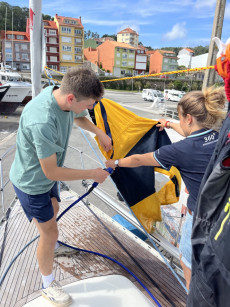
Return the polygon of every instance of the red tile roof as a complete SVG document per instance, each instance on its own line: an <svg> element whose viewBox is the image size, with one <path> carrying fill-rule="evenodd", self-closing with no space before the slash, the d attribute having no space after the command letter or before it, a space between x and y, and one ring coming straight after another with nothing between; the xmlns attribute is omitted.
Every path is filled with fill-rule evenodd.
<svg viewBox="0 0 230 307"><path fill-rule="evenodd" d="M62 25L76 27L84 28L81 22L81 16L80 18L76 18L68 17L60 16L56 14L55 16L59 24ZM67 20L71 20L76 21L76 24L69 24L64 22L65 18Z"/></svg>
<svg viewBox="0 0 230 307"><path fill-rule="evenodd" d="M138 33L130 28L125 28L127 29L122 30L116 34L132 33L133 34L140 35Z"/></svg>
<svg viewBox="0 0 230 307"><path fill-rule="evenodd" d="M193 53L195 52L191 49L187 48L185 48L186 50L192 53Z"/></svg>
<svg viewBox="0 0 230 307"><path fill-rule="evenodd" d="M13 38L13 41L19 41L24 42L29 41L29 38L27 33L26 32L16 31L6 31L6 35L19 35L24 36L24 37L23 41L22 39ZM3 29L1 32L1 37L2 39L5 38L5 32ZM6 39L8 39L7 37ZM12 40L11 38L10 40Z"/></svg>
<svg viewBox="0 0 230 307"><path fill-rule="evenodd" d="M44 25L44 28L48 28L57 29L56 23L53 21L48 20L44 20L42 21L48 23L48 25Z"/></svg>

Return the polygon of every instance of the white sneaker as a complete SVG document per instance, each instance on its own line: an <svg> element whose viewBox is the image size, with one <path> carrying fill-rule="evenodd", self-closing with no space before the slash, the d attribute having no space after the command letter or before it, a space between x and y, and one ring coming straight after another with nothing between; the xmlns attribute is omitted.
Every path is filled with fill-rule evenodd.
<svg viewBox="0 0 230 307"><path fill-rule="evenodd" d="M55 306L64 307L69 306L72 302L72 300L69 294L64 291L59 283L54 280L49 286L48 288L42 289L42 295L45 299L49 300L49 302Z"/></svg>
<svg viewBox="0 0 230 307"><path fill-rule="evenodd" d="M74 254L80 252L76 250L68 247L61 244L60 245L60 246L54 250L54 257L61 256L66 256Z"/></svg>

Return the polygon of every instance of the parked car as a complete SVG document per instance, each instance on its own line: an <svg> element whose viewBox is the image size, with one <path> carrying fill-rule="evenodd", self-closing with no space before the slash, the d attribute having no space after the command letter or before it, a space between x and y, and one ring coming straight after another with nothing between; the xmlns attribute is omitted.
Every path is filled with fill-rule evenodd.
<svg viewBox="0 0 230 307"><path fill-rule="evenodd" d="M143 89L142 94L142 98L146 101L155 101L153 100L157 97L159 98L159 102L165 102L164 96L163 95L160 91L151 89Z"/></svg>
<svg viewBox="0 0 230 307"><path fill-rule="evenodd" d="M164 98L169 101L172 101L179 102L180 100L186 93L182 91L175 90L165 89L164 92Z"/></svg>

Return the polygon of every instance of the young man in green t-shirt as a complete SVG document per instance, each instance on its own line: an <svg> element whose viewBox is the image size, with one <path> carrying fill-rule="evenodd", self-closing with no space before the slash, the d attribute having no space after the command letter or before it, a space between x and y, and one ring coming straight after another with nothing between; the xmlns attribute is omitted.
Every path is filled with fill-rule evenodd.
<svg viewBox="0 0 230 307"><path fill-rule="evenodd" d="M71 302L71 298L54 279L52 274L53 260L54 256L62 254L73 253L73 250L67 250L65 246L57 244L58 234L58 229L56 219L59 208L58 201L60 201L57 189L57 181L67 181L85 179L91 179L96 182L102 183L108 177L108 172L100 168L87 170L83 170L64 168L63 165L68 145L69 138L74 121L80 127L96 134L101 144L107 152L112 148L111 140L106 134L85 117L87 114L87 109L92 109L95 101L100 100L104 92L103 85L91 69L72 67L64 76L60 88L53 86L48 87L26 105L21 115L16 144L16 151L15 158L10 171L10 177L17 195L26 214L29 220L34 222L39 232L40 236L37 252L37 257L42 278L43 284L42 295L47 299L58 306L68 306Z"/></svg>

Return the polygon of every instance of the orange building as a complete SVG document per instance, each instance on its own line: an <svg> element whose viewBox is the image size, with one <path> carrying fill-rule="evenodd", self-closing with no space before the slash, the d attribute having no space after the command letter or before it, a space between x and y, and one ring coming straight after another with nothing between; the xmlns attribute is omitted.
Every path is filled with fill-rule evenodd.
<svg viewBox="0 0 230 307"><path fill-rule="evenodd" d="M106 71L113 73L113 75L118 77L128 75L133 75L133 71L135 67L135 50L137 49L125 43L121 43L114 41L106 41L95 49L89 48L85 48L84 53L85 59L101 67Z"/></svg>
<svg viewBox="0 0 230 307"><path fill-rule="evenodd" d="M150 57L149 73L151 74L156 73L167 72L177 70L178 66L176 53L172 51L162 50L155 50L155 51Z"/></svg>

